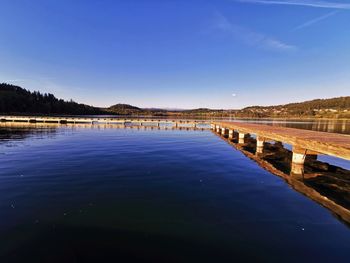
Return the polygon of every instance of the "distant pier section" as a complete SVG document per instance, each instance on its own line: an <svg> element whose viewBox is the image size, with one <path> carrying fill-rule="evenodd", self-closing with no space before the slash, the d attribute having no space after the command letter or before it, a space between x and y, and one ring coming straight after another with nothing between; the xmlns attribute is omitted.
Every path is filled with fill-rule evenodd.
<svg viewBox="0 0 350 263"><path fill-rule="evenodd" d="M307 157L316 158L318 154L323 154L341 158L346 160L350 160L350 135L314 131L299 129L256 124L236 122L214 122L210 125L216 132L231 139L236 135L239 143L244 144L245 138L251 134L256 135L256 142L257 152L264 152L264 141L276 141L288 144L292 146L293 156L292 160L293 164L303 165Z"/></svg>
<svg viewBox="0 0 350 263"><path fill-rule="evenodd" d="M32 116L0 116L0 121L3 122L33 123L47 123L70 124L112 124L130 126L141 126L162 127L183 128L206 129L210 129L210 121L204 120L197 120L175 119L169 119L147 118L130 118L108 117L66 117Z"/></svg>

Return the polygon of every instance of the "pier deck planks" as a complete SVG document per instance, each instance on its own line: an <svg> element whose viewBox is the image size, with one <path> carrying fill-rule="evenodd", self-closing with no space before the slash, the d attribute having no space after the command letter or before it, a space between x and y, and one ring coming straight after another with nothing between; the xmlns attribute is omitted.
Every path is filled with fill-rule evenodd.
<svg viewBox="0 0 350 263"><path fill-rule="evenodd" d="M306 130L293 128L281 127L267 125L235 122L214 122L213 124L224 128L236 130L243 133L251 133L269 139L282 142L293 145L293 147L298 147L324 154L333 156L348 160L350 160L350 135Z"/></svg>

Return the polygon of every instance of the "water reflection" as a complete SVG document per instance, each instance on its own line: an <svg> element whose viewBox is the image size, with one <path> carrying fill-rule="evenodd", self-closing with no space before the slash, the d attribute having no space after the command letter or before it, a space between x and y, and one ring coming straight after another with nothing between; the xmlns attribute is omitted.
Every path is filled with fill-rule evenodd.
<svg viewBox="0 0 350 263"><path fill-rule="evenodd" d="M232 139L228 139L227 136L220 136L250 159L254 160L259 166L277 176L281 177L297 191L303 194L327 208L350 227L350 171L328 163L317 160L317 155L309 156L304 165L300 165L292 163L292 152L288 149L280 142L265 142L263 146L257 147L257 140L249 135L247 135L243 138L239 138L239 134L235 133Z"/></svg>
<svg viewBox="0 0 350 263"><path fill-rule="evenodd" d="M0 128L15 131L16 129L23 130L23 131L27 129L32 131L39 130L43 131L46 129L56 129L61 127L68 128L78 128L101 129L122 128L145 129L165 130L169 129L170 130L201 130L210 129L210 125L206 124L199 124L195 127L189 124L184 123L180 126L174 126L168 123L160 123L160 125L148 124L147 123L142 125L138 123L134 123L132 122L124 124L120 123L121 124L115 123L93 123L95 124L87 123L67 123L63 124L55 123L38 123L16 122L0 122Z"/></svg>
<svg viewBox="0 0 350 263"><path fill-rule="evenodd" d="M257 145L257 140L249 134L239 138L239 134L235 132L230 140L225 135L225 140L248 157L253 160L260 166L266 170L285 179L295 190L302 193L330 210L345 222L350 225L350 171L328 163L317 160L317 156L308 156L304 165L300 165L292 163L292 151L284 146L281 142L266 142L262 145ZM152 126L127 126L115 124L64 124L44 123L0 123L0 143L8 147L16 146L16 143L31 139L35 139L54 138L60 127L66 132L80 128L85 128L101 130L115 128L121 129L154 130L204 130L204 128L182 127L175 128L170 126L165 125L156 127ZM322 126L310 124L309 128L315 127L320 130Z"/></svg>
<svg viewBox="0 0 350 263"><path fill-rule="evenodd" d="M29 135L24 136L20 147L9 148L1 147L7 154L0 157L0 243L0 262L114 262L119 261L156 262L257 262L306 262L321 261L325 258L340 262L349 257L350 236L347 227L340 223L324 209L291 189L277 178L256 165L209 132L191 132L165 131L168 127L123 127L115 129L115 125L35 125L31 128L47 127L55 132L48 134L53 140L37 140ZM326 196L303 182L303 176L292 176L288 172L279 172L297 190L321 203ZM277 144L266 145L256 153L252 143L251 150L244 150L254 158L258 158L259 152L277 161L264 149L284 150ZM338 215L342 215L342 206L329 199L324 205ZM266 167L276 174L279 170L266 161ZM249 137L245 137L241 146L249 147ZM21 129L17 125L11 129Z"/></svg>
<svg viewBox="0 0 350 263"><path fill-rule="evenodd" d="M155 119L160 120L166 120L170 121L172 120L195 121L202 120L207 122L214 121L212 122L219 121L246 122L253 123L292 128L304 129L309 130L327 132L346 134L350 134L350 120L342 119L338 120L334 119L278 119L268 118L264 119L244 118L237 118L217 117L213 118L203 117L190 117L186 118L178 116L179 117L174 116L170 118L167 116L152 117L146 116L111 116L85 116L88 117L104 118L123 119L129 119L136 118L134 119L153 120ZM207 128L207 125L199 125L199 128ZM74 117L82 117L80 116L71 116ZM0 121L0 125L4 123ZM23 123L24 125L27 123Z"/></svg>
<svg viewBox="0 0 350 263"><path fill-rule="evenodd" d="M45 125L28 124L14 123L0 123L0 144L4 145L7 147L11 147L17 145L17 143L31 138L40 139L52 138L56 136L58 126L56 125L45 124Z"/></svg>
<svg viewBox="0 0 350 263"><path fill-rule="evenodd" d="M78 124L69 124L47 123L32 123L10 122L0 122L0 144L4 145L7 147L11 147L15 146L19 143L27 140L34 139L41 139L54 138L60 129L60 133L70 133L75 130L83 128L88 129L105 130L112 129L124 129L147 130L167 130L202 131L207 130L211 127L207 125L198 125L195 127L184 124L183 126L174 126L166 124L162 124L158 126L150 125L147 124L142 126L130 123L125 125L123 124L109 124L105 123L97 124L84 123Z"/></svg>

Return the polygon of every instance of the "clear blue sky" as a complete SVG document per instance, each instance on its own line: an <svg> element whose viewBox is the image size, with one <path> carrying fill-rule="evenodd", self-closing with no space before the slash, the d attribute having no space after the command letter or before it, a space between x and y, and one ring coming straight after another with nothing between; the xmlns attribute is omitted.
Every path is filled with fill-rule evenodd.
<svg viewBox="0 0 350 263"><path fill-rule="evenodd" d="M107 106L117 103L127 103L144 107L194 108L199 107L222 108L238 108L249 105L268 105L322 98L350 95L350 1L340 0L191 0L62 0L0 0L0 82L9 82L31 90L54 93L57 97L99 106Z"/></svg>

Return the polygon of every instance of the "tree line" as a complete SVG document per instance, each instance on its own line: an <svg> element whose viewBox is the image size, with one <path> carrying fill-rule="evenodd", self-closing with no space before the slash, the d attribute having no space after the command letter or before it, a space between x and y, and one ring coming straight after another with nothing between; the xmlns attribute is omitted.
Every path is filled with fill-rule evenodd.
<svg viewBox="0 0 350 263"><path fill-rule="evenodd" d="M5 83L0 83L0 113L14 114L18 113L43 114L56 114L87 115L102 114L106 112L98 108L82 104L77 103L71 100L67 101L61 99L57 99L53 94L47 93L43 94L37 91L32 92L17 86Z"/></svg>
<svg viewBox="0 0 350 263"><path fill-rule="evenodd" d="M160 109L144 109L126 104L117 104L104 109L77 103L71 100L65 101L61 99L57 99L53 94L47 93L43 94L37 91L32 92L17 86L5 83L0 83L0 113L13 114L55 114L78 115L90 115L107 114L130 115L170 116L204 116L213 117L218 116L253 117L257 118L266 117L311 117L350 118L350 96L327 99L319 99L297 103L292 103L283 105L269 106L253 106L238 110L227 110L200 108L202 109L171 111Z"/></svg>

